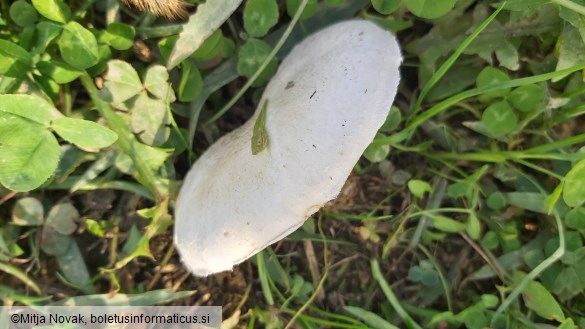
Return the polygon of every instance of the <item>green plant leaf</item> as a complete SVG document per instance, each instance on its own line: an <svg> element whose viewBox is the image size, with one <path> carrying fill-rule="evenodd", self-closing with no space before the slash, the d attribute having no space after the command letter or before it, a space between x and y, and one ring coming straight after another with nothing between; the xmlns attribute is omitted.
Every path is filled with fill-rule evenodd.
<svg viewBox="0 0 585 329"><path fill-rule="evenodd" d="M577 230L585 230L585 208L581 207L577 207L568 212L565 217L565 222L567 226L568 227Z"/></svg>
<svg viewBox="0 0 585 329"><path fill-rule="evenodd" d="M243 14L244 26L246 30L251 37L264 37L267 33L278 21L279 16L277 0L247 0L247 2Z"/></svg>
<svg viewBox="0 0 585 329"><path fill-rule="evenodd" d="M144 86L148 91L159 99L167 103L167 97L169 102L175 102L175 96L168 82L169 76L167 69L163 66L159 65L155 65L149 67L146 72L144 79Z"/></svg>
<svg viewBox="0 0 585 329"><path fill-rule="evenodd" d="M172 35L165 38L162 38L158 43L158 48L161 55L164 60L168 62L169 57L171 53L178 38L178 35ZM206 41L210 39L212 37L209 37Z"/></svg>
<svg viewBox="0 0 585 329"><path fill-rule="evenodd" d="M160 147L166 149L173 149L172 155L177 156L183 153L188 147L188 143L185 136L188 134L187 130L179 127L179 130L171 129L169 139L168 137L167 141Z"/></svg>
<svg viewBox="0 0 585 329"><path fill-rule="evenodd" d="M54 102L57 100L58 95L60 88L59 84L48 77L42 75L38 75L34 74L33 78L36 84L39 88L39 92L40 94Z"/></svg>
<svg viewBox="0 0 585 329"><path fill-rule="evenodd" d="M121 103L141 93L143 86L137 73L129 63L119 60L112 60L108 62L108 68L104 84L105 88L101 90L100 96L106 101L116 103Z"/></svg>
<svg viewBox="0 0 585 329"><path fill-rule="evenodd" d="M36 41L33 49L33 53L40 54L44 53L46 48L50 43L53 40L60 34L62 27L58 24L52 22L46 21L40 21L36 26Z"/></svg>
<svg viewBox="0 0 585 329"><path fill-rule="evenodd" d="M33 61L31 55L23 48L12 42L0 39L0 74L9 77L20 78L30 71L33 65Z"/></svg>
<svg viewBox="0 0 585 329"><path fill-rule="evenodd" d="M65 84L73 81L79 77L83 72L66 63L56 60L51 60L49 61L41 61L36 64L37 69L44 75L50 78L59 84Z"/></svg>
<svg viewBox="0 0 585 329"><path fill-rule="evenodd" d="M26 27L33 26L35 22L36 22L38 18L37 11L27 2L23 0L18 0L13 3L10 7L9 12L10 18L18 25L22 27Z"/></svg>
<svg viewBox="0 0 585 329"><path fill-rule="evenodd" d="M112 53L110 47L102 44L103 45L98 45L98 63L87 69L87 72L92 76L100 75L102 73L106 70L108 62L112 57Z"/></svg>
<svg viewBox="0 0 585 329"><path fill-rule="evenodd" d="M548 215L552 214L553 210L557 204L562 195L563 184L562 181L560 185L559 183L556 188L547 196L545 200L546 204L546 209Z"/></svg>
<svg viewBox="0 0 585 329"><path fill-rule="evenodd" d="M581 35L575 27L569 24L565 24L563 31L560 38L560 46L558 64L557 62L556 71L583 64L585 61L585 44ZM564 76L557 77L552 80L554 82L558 81L567 76L563 75Z"/></svg>
<svg viewBox="0 0 585 329"><path fill-rule="evenodd" d="M261 152L268 147L269 143L269 139L267 131L265 126L266 122L268 100L265 100L262 106L262 108L255 122L253 129L253 133L251 141L251 149L253 156Z"/></svg>
<svg viewBox="0 0 585 329"><path fill-rule="evenodd" d="M578 329L578 328L572 318L566 318L562 323L557 329Z"/></svg>
<svg viewBox="0 0 585 329"><path fill-rule="evenodd" d="M392 13L397 10L401 3L401 0L371 0L372 5L377 12L383 15L388 15Z"/></svg>
<svg viewBox="0 0 585 329"><path fill-rule="evenodd" d="M543 194L535 192L510 192L504 194L508 203L513 206L521 208L540 213L546 213L546 202L545 197Z"/></svg>
<svg viewBox="0 0 585 329"><path fill-rule="evenodd" d="M115 132L103 126L92 121L63 117L52 121L51 128L53 129L64 139L80 147L93 148L104 148L110 146L117 140L118 136Z"/></svg>
<svg viewBox="0 0 585 329"><path fill-rule="evenodd" d="M563 195L563 199L568 206L573 207L577 207L585 203L585 160L581 160L573 166L571 170L566 175L564 180Z"/></svg>
<svg viewBox="0 0 585 329"><path fill-rule="evenodd" d="M32 0L32 4L39 13L46 18L57 22L65 24L69 21L71 17L71 13L68 5L61 0Z"/></svg>
<svg viewBox="0 0 585 329"><path fill-rule="evenodd" d="M481 297L482 305L489 309L492 308L493 308L499 304L499 298L496 296L487 294L483 294Z"/></svg>
<svg viewBox="0 0 585 329"><path fill-rule="evenodd" d="M386 133L394 131L400 124L402 120L402 116L400 111L397 107L393 106L392 106L384 123L380 129L381 132L386 132Z"/></svg>
<svg viewBox="0 0 585 329"><path fill-rule="evenodd" d="M463 180L456 183L450 185L447 189L447 193L450 197L454 199L464 197L472 204L473 194L473 187L482 176L486 173L490 166L485 165L478 170L477 169L473 175L467 177Z"/></svg>
<svg viewBox="0 0 585 329"><path fill-rule="evenodd" d="M87 169L85 169L83 173L76 177L75 182L70 188L70 192L74 192L86 185L96 178L102 173L111 167L115 161L116 155L113 150L109 150L99 154L97 159L91 163Z"/></svg>
<svg viewBox="0 0 585 329"><path fill-rule="evenodd" d="M266 58L270 53L272 49L268 44L263 41L256 39L249 39L240 49L238 55L238 62L237 67L238 73L249 78L258 70ZM277 60L273 59L256 80L252 86L260 86L265 84L272 76L276 70L277 66Z"/></svg>
<svg viewBox="0 0 585 329"><path fill-rule="evenodd" d="M115 49L120 50L125 50L130 48L133 44L136 32L133 26L123 23L115 22L108 25L106 31L105 37L105 41Z"/></svg>
<svg viewBox="0 0 585 329"><path fill-rule="evenodd" d="M475 84L480 70L477 68L466 66L451 66L449 69L440 80L434 80L435 81L441 81L433 85L432 89L430 89L426 97L426 100L433 101L441 100L456 94ZM434 75L431 77L434 79Z"/></svg>
<svg viewBox="0 0 585 329"><path fill-rule="evenodd" d="M35 96L19 94L9 94L5 95L0 95L0 113L3 112L10 113L22 118L28 120L32 123L36 123L44 127L48 127L50 122L50 113L55 110L52 106L42 99Z"/></svg>
<svg viewBox="0 0 585 329"><path fill-rule="evenodd" d="M500 210L504 208L507 204L507 201L505 196L501 192L497 191L489 195L487 199L486 198L486 203L489 208L495 210Z"/></svg>
<svg viewBox="0 0 585 329"><path fill-rule="evenodd" d="M369 161L373 163L377 163L383 160L387 157L391 150L390 146L386 144L378 145L371 143L364 151L363 156ZM385 137L385 135L378 133L375 138L381 138Z"/></svg>
<svg viewBox="0 0 585 329"><path fill-rule="evenodd" d="M142 159L149 168L151 170L154 172L160 169L168 158L172 152L172 150L158 148L141 143L135 140L132 146L141 157Z"/></svg>
<svg viewBox="0 0 585 329"><path fill-rule="evenodd" d="M448 195L452 198L456 198L467 197L468 199L471 197L473 190L473 183L468 181L469 180L462 180L462 181L452 184L448 187Z"/></svg>
<svg viewBox="0 0 585 329"><path fill-rule="evenodd" d="M43 252L49 255L58 256L66 254L71 245L74 241L72 237L69 235L62 234L58 232L51 226L44 226L41 233L41 239L40 246Z"/></svg>
<svg viewBox="0 0 585 329"><path fill-rule="evenodd" d="M194 60L199 61L207 61L212 59L218 55L218 47L221 42L222 38L224 37L222 31L219 29L216 31L204 41L201 45L191 56Z"/></svg>
<svg viewBox="0 0 585 329"><path fill-rule="evenodd" d="M485 109L481 121L488 133L495 138L501 137L514 131L518 123L518 119L511 106L505 101L501 101L492 104Z"/></svg>
<svg viewBox="0 0 585 329"><path fill-rule="evenodd" d="M91 284L91 279L85 262L76 241L73 239L66 252L57 256L57 261L60 271L67 280L72 284L78 287L86 293L92 293L96 291Z"/></svg>
<svg viewBox="0 0 585 329"><path fill-rule="evenodd" d="M424 181L415 179L411 179L408 183L408 187L411 193L417 197L422 198L426 192L431 192L432 188L430 184Z"/></svg>
<svg viewBox="0 0 585 329"><path fill-rule="evenodd" d="M419 282L423 284L428 287L431 287L440 285L440 279L438 274L434 266L429 260L424 259L420 261L419 265L416 265L410 268L408 272L408 279L413 282Z"/></svg>
<svg viewBox="0 0 585 329"><path fill-rule="evenodd" d="M464 223L455 220L445 216L439 215L432 215L432 226L437 229L444 232L451 233L457 233L462 231L466 229L467 225Z"/></svg>
<svg viewBox="0 0 585 329"><path fill-rule="evenodd" d="M544 319L555 320L560 322L564 321L565 317L561 307L552 295L541 283L535 281L531 281L522 293L526 306Z"/></svg>
<svg viewBox="0 0 585 329"><path fill-rule="evenodd" d="M499 246L499 242L497 233L493 231L490 231L486 232L480 243L485 248L489 250L493 250Z"/></svg>
<svg viewBox="0 0 585 329"><path fill-rule="evenodd" d="M17 225L22 226L37 226L42 224L44 220L44 211L42 203L38 199L30 197L25 197L17 201L12 212L12 222Z"/></svg>
<svg viewBox="0 0 585 329"><path fill-rule="evenodd" d="M509 101L512 106L523 112L531 112L536 110L540 107L544 107L546 98L546 96L544 88L538 85L534 84L529 84L527 85L521 86L512 91L508 96L507 100Z"/></svg>
<svg viewBox="0 0 585 329"><path fill-rule="evenodd" d="M71 22L65 25L58 43L61 54L64 60L69 64L78 69L86 69L98 63L99 57L97 40L91 32L76 22Z"/></svg>
<svg viewBox="0 0 585 329"><path fill-rule="evenodd" d="M457 314L455 318L465 324L465 328L474 329L482 329L488 327L489 323L484 313L484 309L480 302L470 306L466 308Z"/></svg>
<svg viewBox="0 0 585 329"><path fill-rule="evenodd" d="M50 227L60 234L66 235L70 235L76 230L79 219L79 214L76 208L70 203L61 203L56 205L52 207L47 216L44 227Z"/></svg>
<svg viewBox="0 0 585 329"><path fill-rule="evenodd" d="M89 232L94 235L98 237L102 238L106 235L108 224L106 223L108 222L103 220L97 221L93 219L85 219L84 223L88 231Z"/></svg>
<svg viewBox="0 0 585 329"><path fill-rule="evenodd" d="M500 70L490 66L488 66L481 71L478 76L476 82L478 88L484 88L497 83L509 81L510 80L507 74ZM502 97L506 96L509 92L509 88L499 90L487 91L480 94L478 98L484 103L489 101L495 98Z"/></svg>
<svg viewBox="0 0 585 329"><path fill-rule="evenodd" d="M493 51L501 66L509 69L514 71L519 69L519 56L518 51L514 45L509 41L504 39L499 42L498 46L494 45L494 51ZM478 55L482 56L483 55L487 57L488 55L480 51Z"/></svg>
<svg viewBox="0 0 585 329"><path fill-rule="evenodd" d="M290 287L291 294L297 297L304 298L314 291L314 288L312 284L303 280L303 278L299 275L295 275L293 281L291 289Z"/></svg>
<svg viewBox="0 0 585 329"><path fill-rule="evenodd" d="M481 224L475 212L471 212L468 219L467 224L466 230L469 235L472 239L477 240L480 238L481 232Z"/></svg>
<svg viewBox="0 0 585 329"><path fill-rule="evenodd" d="M431 19L437 18L442 16L451 10L454 6L457 0L443 0L439 1L433 0L403 0L405 4L410 11L417 16L424 18Z"/></svg>
<svg viewBox="0 0 585 329"><path fill-rule="evenodd" d="M165 143L170 134L170 129L168 125L170 124L166 103L162 100L156 100L150 98L144 94L141 94L133 104L130 124L130 128L132 132L136 133L143 142L149 145L159 146Z"/></svg>
<svg viewBox="0 0 585 329"><path fill-rule="evenodd" d="M532 249L534 250L530 250L523 255L523 259L525 263L530 269L534 269L535 268L547 258L544 254L543 250L539 249Z"/></svg>
<svg viewBox="0 0 585 329"><path fill-rule="evenodd" d="M38 187L50 177L57 167L60 153L59 145L55 137L41 125L10 113L0 111L0 183L9 189L20 192L29 191Z"/></svg>
<svg viewBox="0 0 585 329"><path fill-rule="evenodd" d="M117 266L121 266L126 264L138 257L146 257L152 259L154 259L149 247L149 237L144 235L140 236L138 232L138 236L137 237L138 239L134 241L129 238L123 248L123 252L124 258L118 261Z"/></svg>
<svg viewBox="0 0 585 329"><path fill-rule="evenodd" d="M582 282L583 274L584 274L582 269L585 264L577 264L580 266L570 266L562 268L560 271L555 273L557 275L553 278L553 282L551 291L555 293L561 300L566 300L580 294L583 289L585 282Z"/></svg>
<svg viewBox="0 0 585 329"><path fill-rule="evenodd" d="M306 5L300 17L300 20L303 21L310 18L316 13L317 9L317 0L308 0ZM290 17L294 16L301 4L302 0L286 0L286 6L287 12Z"/></svg>
<svg viewBox="0 0 585 329"><path fill-rule="evenodd" d="M197 67L188 61L183 61L182 66L182 73L181 80L179 84L178 93L178 97L181 102L192 102L198 97L202 90L203 86L203 80L200 72Z"/></svg>
<svg viewBox="0 0 585 329"><path fill-rule="evenodd" d="M167 66L169 70L173 68L196 51L206 39L216 31L239 6L242 0L216 0L212 1L208 1L203 4L198 5L196 14L190 16L189 21L183 26L183 30L180 34L170 55L168 61Z"/></svg>
<svg viewBox="0 0 585 329"><path fill-rule="evenodd" d="M201 110L209 96L224 86L238 77L238 74L236 68L236 62L234 58L225 62L212 72L207 75L203 80L203 87L198 97L193 101L192 106L193 110L196 115L193 115L189 122L189 131L188 140L193 141L194 136Z"/></svg>
<svg viewBox="0 0 585 329"><path fill-rule="evenodd" d="M61 148L62 153L60 161L57 169L55 173L55 177L57 181L62 181L66 179L82 164L89 161L95 160L96 156L92 153L85 152L78 148L72 145L62 145Z"/></svg>
<svg viewBox="0 0 585 329"><path fill-rule="evenodd" d="M570 8L563 6L559 6L559 17L579 30L579 32L585 41L585 18L582 12L580 13ZM583 0L576 0L579 5L585 5L585 1L584 3ZM540 1L547 1L545 0L537 0Z"/></svg>

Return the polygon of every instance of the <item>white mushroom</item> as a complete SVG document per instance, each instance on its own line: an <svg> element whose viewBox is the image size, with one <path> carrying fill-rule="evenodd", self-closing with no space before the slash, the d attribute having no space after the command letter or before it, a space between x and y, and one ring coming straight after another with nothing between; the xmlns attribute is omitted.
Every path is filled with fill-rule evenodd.
<svg viewBox="0 0 585 329"><path fill-rule="evenodd" d="M397 41L391 34L370 22L355 20L333 25L306 38L291 51L267 86L254 116L241 127L219 139L196 162L186 177L178 198L175 223L175 242L184 263L196 276L203 276L228 270L296 230L310 216L326 203L337 196L354 166L385 120L397 90L401 55ZM268 140L267 148L253 156L251 148L251 141L256 120L267 103L265 127Z"/></svg>

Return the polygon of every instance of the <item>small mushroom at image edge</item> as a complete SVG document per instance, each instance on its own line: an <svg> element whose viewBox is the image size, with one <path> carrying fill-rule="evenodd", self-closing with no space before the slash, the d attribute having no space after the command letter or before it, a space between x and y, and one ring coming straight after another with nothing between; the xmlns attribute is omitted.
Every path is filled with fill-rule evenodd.
<svg viewBox="0 0 585 329"><path fill-rule="evenodd" d="M371 22L360 20L352 20L330 26L308 37L296 46L284 60L266 88L253 117L241 127L219 139L199 158L187 174L177 200L174 240L183 262L194 275L203 276L228 270L299 228L307 218L337 196L353 168L384 122L395 97L399 81L399 67L402 59L399 46L394 36Z"/></svg>

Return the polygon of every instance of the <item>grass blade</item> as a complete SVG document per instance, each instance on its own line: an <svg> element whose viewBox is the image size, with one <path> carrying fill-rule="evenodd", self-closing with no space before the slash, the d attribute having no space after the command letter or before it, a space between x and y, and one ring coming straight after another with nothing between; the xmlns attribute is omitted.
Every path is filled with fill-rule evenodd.
<svg viewBox="0 0 585 329"><path fill-rule="evenodd" d="M579 65L566 69L542 74L530 77L516 79L498 83L492 84L486 87L471 89L453 96L437 104L421 114L414 119L410 123L405 129L408 130L413 130L420 125L450 107L468 98L480 95L490 91L513 88L525 85L537 83L563 76L585 69L585 65Z"/></svg>
<svg viewBox="0 0 585 329"><path fill-rule="evenodd" d="M494 13L493 13L472 32L457 48L454 52L440 67L423 88L414 106L414 110L411 115L413 115L420 111L423 100L430 91L441 79L453 65L463 52L476 38L495 18L506 5L507 1L503 1Z"/></svg>
<svg viewBox="0 0 585 329"><path fill-rule="evenodd" d="M298 22L303 11L309 0L303 0L300 4L294 16L287 27L287 28L275 46L258 69L232 99L210 118L204 123L207 125L212 123L218 119L234 105L237 101L251 86L264 70L276 55L288 38L296 24Z"/></svg>
<svg viewBox="0 0 585 329"><path fill-rule="evenodd" d="M269 274L266 267L264 256L264 251L259 252L256 257L258 270L258 274L261 285L262 291L268 305L274 305L274 298L271 291L270 287L269 278Z"/></svg>
<svg viewBox="0 0 585 329"><path fill-rule="evenodd" d="M5 262L0 262L0 271L4 272L16 278L24 283L36 293L39 295L41 294L41 291L37 284L33 281L23 272L18 268L9 264L3 263Z"/></svg>
<svg viewBox="0 0 585 329"><path fill-rule="evenodd" d="M199 4L196 13L190 16L189 21L185 24L169 57L167 65L169 70L173 68L196 51L206 39L218 29L231 15L239 6L243 0L215 0Z"/></svg>
<svg viewBox="0 0 585 329"><path fill-rule="evenodd" d="M422 329L422 327L414 321L401 305L401 303L396 296L382 274L377 260L373 259L371 262L371 268L373 277L375 278L390 303L404 322L409 329Z"/></svg>
<svg viewBox="0 0 585 329"><path fill-rule="evenodd" d="M393 325L386 321L381 317L376 314L362 309L357 307L345 306L344 309L351 314L356 317L364 321L365 323L373 328L382 329L398 329L398 327Z"/></svg>
<svg viewBox="0 0 585 329"><path fill-rule="evenodd" d="M49 304L49 306L125 306L129 305L136 306L149 306L168 303L177 299L193 295L196 291L183 291L175 292L171 289L162 289L136 294L117 294L113 296L109 293L103 294L88 295L68 298Z"/></svg>

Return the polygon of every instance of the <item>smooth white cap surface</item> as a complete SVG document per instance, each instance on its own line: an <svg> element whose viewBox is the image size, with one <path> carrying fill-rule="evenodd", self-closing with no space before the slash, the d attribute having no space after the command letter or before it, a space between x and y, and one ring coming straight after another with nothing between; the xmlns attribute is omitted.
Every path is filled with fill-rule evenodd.
<svg viewBox="0 0 585 329"><path fill-rule="evenodd" d="M369 21L355 20L333 25L308 37L295 47L284 60L266 88L254 116L241 127L219 139L195 163L186 177L178 198L175 214L175 243L184 263L195 275L202 276L228 270L297 229L306 219L338 194L354 166L385 120L394 99L399 81L400 49L394 36ZM252 130L263 103L268 98L266 122L269 144L265 150L255 155L251 151Z"/></svg>

